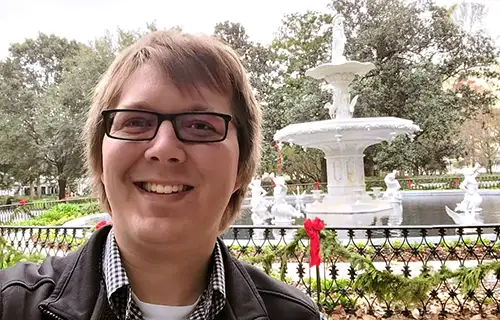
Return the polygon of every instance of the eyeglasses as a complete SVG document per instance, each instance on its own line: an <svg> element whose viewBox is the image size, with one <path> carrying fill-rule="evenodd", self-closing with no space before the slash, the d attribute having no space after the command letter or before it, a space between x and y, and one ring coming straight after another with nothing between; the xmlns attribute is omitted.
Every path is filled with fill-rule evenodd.
<svg viewBox="0 0 500 320"><path fill-rule="evenodd" d="M209 143L222 141L226 138L228 130L228 123L232 120L232 115L223 114L212 112L189 112L173 114L164 114L145 110L125 109L111 109L102 111L105 127L105 132L108 137L115 139L133 141L149 141L155 138L159 128L163 121L168 120L172 123L176 137L183 142Z"/></svg>

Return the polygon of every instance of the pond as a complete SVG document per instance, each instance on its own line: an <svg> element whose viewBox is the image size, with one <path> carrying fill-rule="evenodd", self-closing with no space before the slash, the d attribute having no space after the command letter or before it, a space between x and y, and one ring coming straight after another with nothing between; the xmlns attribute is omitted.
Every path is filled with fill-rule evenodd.
<svg viewBox="0 0 500 320"><path fill-rule="evenodd" d="M454 224L453 220L445 213L445 205L454 210L457 202L458 204L463 198L462 193L449 194L451 193L441 194L432 193L429 196L415 195L406 192L403 196L403 220L402 225L449 225ZM500 192L497 194L482 194L483 201L481 207L483 210L481 217L485 224L500 224Z"/></svg>
<svg viewBox="0 0 500 320"><path fill-rule="evenodd" d="M403 201L402 206L403 208L402 217L396 225L407 226L414 226L451 225L455 224L453 220L446 214L445 205L454 210L457 203L461 202L463 198L463 192L457 191L427 191L425 192L403 192ZM483 211L480 216L485 224L500 224L500 189L496 192L486 192L482 194L483 201L481 206ZM245 201L242 210L242 214L235 223L237 225L251 225L252 223L250 216L251 212L247 201ZM394 225L394 220L389 221L389 218L383 218L376 225ZM291 196L286 199L292 205L294 204L295 198ZM299 219L296 224L302 224L303 220ZM304 199L304 203L310 202L310 199ZM375 222L373 222L365 225L375 225Z"/></svg>
<svg viewBox="0 0 500 320"><path fill-rule="evenodd" d="M446 205L453 211L457 203L461 202L463 198L463 192L459 191L427 191L411 192L403 192L402 214L388 217L383 217L377 220L370 217L364 220L362 215L353 220L358 222L357 227L372 226L386 226L390 225L395 227L410 226L425 226L448 225L455 225L454 221L448 216L445 210ZM483 201L481 207L483 210L479 217L483 224L500 224L500 190L496 191L485 190L482 194ZM240 217L236 220L235 225L252 225L251 212L248 202L245 200ZM248 233L245 229L238 232L238 238L244 239L248 239ZM409 237L420 237L420 231L418 229L409 231ZM382 230L373 231L373 237L378 238L385 237ZM351 226L341 221L353 221L340 218L338 226L346 227ZM428 236L438 236L438 230L428 230ZM346 231L337 230L340 238L345 238L347 235ZM401 231L394 230L390 232L392 236L402 236ZM365 237L365 231L357 231L355 237ZM224 238L234 238L234 235L229 231L224 234ZM305 219L296 219L295 225L302 225ZM293 206L295 198L291 196L286 199ZM491 227L483 231L486 233L492 233ZM304 203L308 203L312 201L310 198L305 198ZM454 229L447 230L447 234L454 233ZM364 224L363 220L369 222ZM335 228L335 225L328 226Z"/></svg>

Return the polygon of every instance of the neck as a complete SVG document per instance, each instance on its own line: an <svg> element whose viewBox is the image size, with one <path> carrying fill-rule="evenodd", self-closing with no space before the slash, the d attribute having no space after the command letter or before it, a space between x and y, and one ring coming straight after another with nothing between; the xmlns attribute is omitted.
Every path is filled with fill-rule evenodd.
<svg viewBox="0 0 500 320"><path fill-rule="evenodd" d="M198 245L194 248L189 248L183 243L162 246L161 250L156 249L150 249L158 246L137 243L115 233L116 240L119 247L122 260L133 292L142 302L161 305L180 306L193 304L207 287L211 268L211 261L216 239L210 244L203 246Z"/></svg>

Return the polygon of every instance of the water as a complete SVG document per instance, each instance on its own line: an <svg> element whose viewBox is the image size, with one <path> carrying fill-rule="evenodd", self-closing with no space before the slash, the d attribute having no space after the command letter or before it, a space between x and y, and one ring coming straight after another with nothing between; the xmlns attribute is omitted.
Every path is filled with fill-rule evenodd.
<svg viewBox="0 0 500 320"><path fill-rule="evenodd" d="M454 210L457 203L461 202L463 198L463 192L456 191L446 192L438 192L428 191L428 193L421 193L403 192L403 217L401 226L412 226L455 225L454 221L445 213L445 205ZM500 224L500 190L495 194L490 193L486 194L482 194L483 201L481 206L483 210L481 216L486 224ZM237 225L252 225L250 208L245 200L241 215L235 223ZM388 225L389 219L384 217L378 225ZM291 196L286 199L293 206L295 198ZM302 225L303 219L296 220L296 225ZM307 203L310 201L306 200L303 202Z"/></svg>
<svg viewBox="0 0 500 320"><path fill-rule="evenodd" d="M403 199L403 221L402 225L450 225L454 224L453 220L445 213L445 205L454 211L456 204L463 199L463 193L437 195L433 194L428 196L424 195L414 195L406 193ZM483 209L482 216L484 224L500 224L500 191L497 195L490 194L486 195L482 195L483 201L481 207Z"/></svg>

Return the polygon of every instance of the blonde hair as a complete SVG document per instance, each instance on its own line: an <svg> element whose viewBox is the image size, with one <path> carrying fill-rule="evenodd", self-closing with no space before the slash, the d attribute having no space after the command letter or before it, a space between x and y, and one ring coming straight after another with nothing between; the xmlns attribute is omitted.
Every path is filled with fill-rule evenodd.
<svg viewBox="0 0 500 320"><path fill-rule="evenodd" d="M221 222L221 231L227 229L236 219L250 183L259 164L261 139L261 110L255 99L244 69L236 53L230 48L213 37L187 34L178 31L170 30L168 31L155 31L143 37L119 54L103 76L95 90L84 130L84 135L87 166L93 189L103 210L111 214L111 209L101 180L102 170L102 143L105 131L101 115L102 110L116 108L125 81L142 65L156 62L179 90L191 90L203 86L230 97L233 108L239 146L238 181L240 188L236 191L232 195Z"/></svg>

